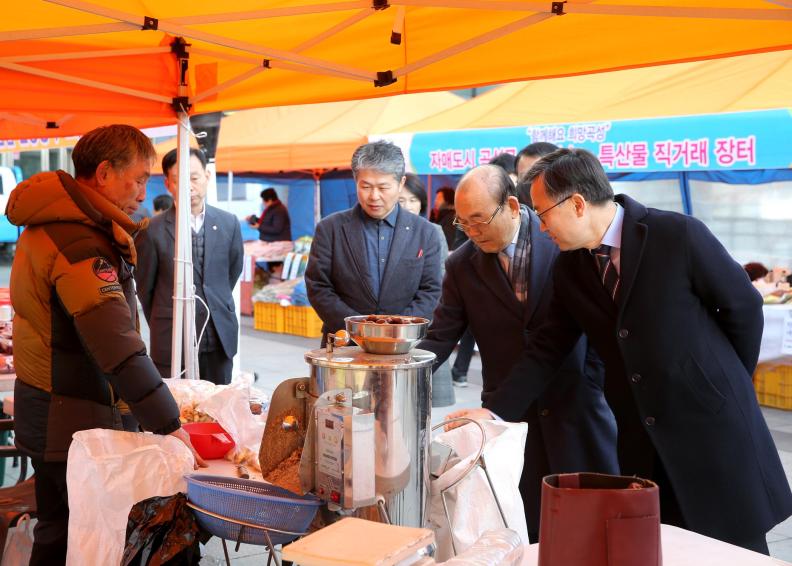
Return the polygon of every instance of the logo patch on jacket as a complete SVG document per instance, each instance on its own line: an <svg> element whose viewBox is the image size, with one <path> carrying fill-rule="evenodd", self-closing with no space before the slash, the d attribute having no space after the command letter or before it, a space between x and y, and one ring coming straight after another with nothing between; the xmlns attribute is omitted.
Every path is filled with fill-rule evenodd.
<svg viewBox="0 0 792 566"><path fill-rule="evenodd" d="M110 283L118 282L118 277L115 270L108 260L102 257L98 257L94 262L92 268L94 273L100 280Z"/></svg>

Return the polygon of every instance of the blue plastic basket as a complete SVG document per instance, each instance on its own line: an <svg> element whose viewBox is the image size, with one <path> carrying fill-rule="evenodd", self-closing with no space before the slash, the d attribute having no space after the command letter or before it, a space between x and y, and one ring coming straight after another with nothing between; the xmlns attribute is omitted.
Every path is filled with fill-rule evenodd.
<svg viewBox="0 0 792 566"><path fill-rule="evenodd" d="M240 521L265 528L293 534L284 534L272 530L268 531L273 545L288 543L306 532L323 501L310 494L300 495L267 483L221 476L195 474L185 476L188 486L188 500L196 506L225 518L217 518L195 509L195 513L200 526L213 535L229 540L258 545L267 545L264 529L244 527L227 519ZM241 539L239 530L243 530Z"/></svg>

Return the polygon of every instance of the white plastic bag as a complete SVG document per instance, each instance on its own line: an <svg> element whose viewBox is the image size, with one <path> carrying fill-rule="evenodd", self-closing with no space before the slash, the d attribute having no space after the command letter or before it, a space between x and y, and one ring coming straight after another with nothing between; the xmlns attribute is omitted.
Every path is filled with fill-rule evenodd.
<svg viewBox="0 0 792 566"><path fill-rule="evenodd" d="M524 552L524 545L517 533L509 529L501 529L486 532L470 547L458 556L440 564L439 566L515 566L521 563Z"/></svg>
<svg viewBox="0 0 792 566"><path fill-rule="evenodd" d="M218 422L231 436L239 448L246 448L258 454L266 422L259 417L251 413L249 401L249 389L230 386L218 390L200 403L196 408L207 414Z"/></svg>
<svg viewBox="0 0 792 566"><path fill-rule="evenodd" d="M18 521L16 527L9 529L7 535L5 548L0 566L27 566L30 560L34 541L33 532L33 525L29 515L25 513Z"/></svg>
<svg viewBox="0 0 792 566"><path fill-rule="evenodd" d="M195 405L201 402L214 393L218 386L211 382L205 380L175 379L168 378L163 380L176 401L180 409L186 406Z"/></svg>
<svg viewBox="0 0 792 566"><path fill-rule="evenodd" d="M486 442L483 455L492 484L505 516L508 528L516 532L525 545L529 543L523 504L519 489L528 424L499 421L480 421L486 435ZM504 525L483 470L477 466L471 474L454 487L446 491L445 498L452 524L454 541L458 553L463 552L476 542L486 531L503 529ZM451 559L454 555L449 527L442 504L441 491L447 488L463 475L475 457L481 444L481 431L475 424L469 424L438 435L435 440L451 447L461 459L443 473L440 477L431 483L429 527L435 530L437 543L436 560L441 561Z"/></svg>
<svg viewBox="0 0 792 566"><path fill-rule="evenodd" d="M187 489L183 476L193 472L194 458L187 446L175 437L100 429L75 432L69 452L67 463L67 482L70 513L69 517L67 566L80 566L91 564L119 564L123 554L128 516L135 503L156 496L169 496Z"/></svg>

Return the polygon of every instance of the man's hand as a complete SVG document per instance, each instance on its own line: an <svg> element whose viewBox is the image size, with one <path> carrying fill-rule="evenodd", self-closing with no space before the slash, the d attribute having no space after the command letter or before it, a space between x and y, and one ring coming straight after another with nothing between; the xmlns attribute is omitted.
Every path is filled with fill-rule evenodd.
<svg viewBox="0 0 792 566"><path fill-rule="evenodd" d="M446 420L463 417L478 421L483 420L492 420L495 418L488 409L482 408L475 408L471 409L464 409L452 412L445 416ZM448 431L461 426L464 426L465 422L453 422L445 425L444 430Z"/></svg>
<svg viewBox="0 0 792 566"><path fill-rule="evenodd" d="M175 431L169 434L182 441L191 451L195 459L195 464L194 469L198 469L200 467L208 467L207 463L201 457L194 448L191 443L189 435L183 428L180 428Z"/></svg>

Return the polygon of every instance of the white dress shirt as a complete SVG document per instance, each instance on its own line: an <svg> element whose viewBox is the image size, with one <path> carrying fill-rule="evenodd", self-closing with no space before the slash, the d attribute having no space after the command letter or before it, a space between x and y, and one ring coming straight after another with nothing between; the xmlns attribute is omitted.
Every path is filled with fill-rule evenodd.
<svg viewBox="0 0 792 566"><path fill-rule="evenodd" d="M619 275L620 273L620 254L624 216L624 208L618 203L614 203L616 207L616 212L612 221L605 233L600 244L611 246L610 255L611 262Z"/></svg>
<svg viewBox="0 0 792 566"><path fill-rule="evenodd" d="M200 231L203 225L205 218L206 206L204 201L201 212L197 215L191 214L190 220L192 229L196 234Z"/></svg>

